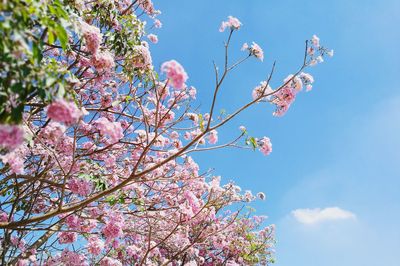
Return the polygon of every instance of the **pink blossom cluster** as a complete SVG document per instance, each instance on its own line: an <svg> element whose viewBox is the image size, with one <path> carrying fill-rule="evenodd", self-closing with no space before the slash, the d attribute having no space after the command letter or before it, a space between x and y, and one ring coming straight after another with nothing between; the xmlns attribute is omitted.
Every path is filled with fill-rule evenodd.
<svg viewBox="0 0 400 266"><path fill-rule="evenodd" d="M78 122L83 113L82 112L76 105L74 102L70 102L63 99L57 99L50 104L47 109L47 116L54 121L64 123L67 125L71 125Z"/></svg>
<svg viewBox="0 0 400 266"><path fill-rule="evenodd" d="M308 65L313 66L318 65L316 64L324 62L324 56L325 54L333 58L334 52L333 50L329 50L321 45L319 36L313 35L310 41L308 41L309 45L307 49L307 54L310 58Z"/></svg>
<svg viewBox="0 0 400 266"><path fill-rule="evenodd" d="M272 151L272 144L269 138L267 137L263 137L262 139L258 140L259 150L265 155L269 155Z"/></svg>
<svg viewBox="0 0 400 266"><path fill-rule="evenodd" d="M132 63L134 67L144 69L150 69L152 66L152 60L150 52L148 43L143 41L142 44L135 47L135 54L132 60ZM153 38L152 36L153 40L155 40L154 36Z"/></svg>
<svg viewBox="0 0 400 266"><path fill-rule="evenodd" d="M109 215L109 219L106 223L102 230L102 232L107 240L108 242L116 238L123 236L124 219L120 214L116 213L112 213Z"/></svg>
<svg viewBox="0 0 400 266"><path fill-rule="evenodd" d="M72 179L68 181L68 187L70 191L78 195L82 196L86 196L91 192L92 188L92 183L91 181L80 178L72 178Z"/></svg>
<svg viewBox="0 0 400 266"><path fill-rule="evenodd" d="M232 16L228 16L228 20L222 22L220 27L219 30L221 32L225 31L226 28L230 28L232 30L239 30L242 24L237 18Z"/></svg>
<svg viewBox="0 0 400 266"><path fill-rule="evenodd" d="M161 67L161 72L166 74L167 77L170 85L177 89L182 89L185 85L185 83L188 78L188 76L181 64L174 60L164 62Z"/></svg>
<svg viewBox="0 0 400 266"><path fill-rule="evenodd" d="M113 143L117 142L123 138L124 137L123 130L123 129L120 122L112 122L107 119L108 118L102 117L95 121L96 128L99 130L100 134L104 136L108 136L111 142Z"/></svg>
<svg viewBox="0 0 400 266"><path fill-rule="evenodd" d="M146 13L150 15L154 15L158 13L159 12L155 9L153 4L151 0L139 0L139 5Z"/></svg>
<svg viewBox="0 0 400 266"><path fill-rule="evenodd" d="M264 53L262 49L257 43L253 42L252 41L252 45L250 46L246 43L244 43L241 49L242 51L247 50L251 53L249 54L263 61L264 57Z"/></svg>
<svg viewBox="0 0 400 266"><path fill-rule="evenodd" d="M23 129L19 126L18 125L14 125L0 124L0 147L4 148L11 151L13 150L23 143L24 139L24 133Z"/></svg>
<svg viewBox="0 0 400 266"><path fill-rule="evenodd" d="M24 159L28 151L26 144L24 144L19 146L14 150L3 155L0 155L0 160L4 163L2 164L7 165L9 166L12 173L17 174L24 174Z"/></svg>
<svg viewBox="0 0 400 266"><path fill-rule="evenodd" d="M89 237L87 246L89 253L95 255L95 256L100 255L103 250L105 246L104 243L99 237L95 236L90 236L92 237Z"/></svg>
<svg viewBox="0 0 400 266"><path fill-rule="evenodd" d="M100 72L104 71L107 72L112 70L115 66L114 58L112 54L108 51L102 51L104 52L99 52L93 55L92 59L92 63L96 70Z"/></svg>
<svg viewBox="0 0 400 266"><path fill-rule="evenodd" d="M85 43L87 50L91 52L94 56L96 54L100 47L102 40L102 35L99 28L95 26L87 24L86 22L82 22L81 25L81 29L83 37L85 41Z"/></svg>
<svg viewBox="0 0 400 266"><path fill-rule="evenodd" d="M270 86L267 81L262 81L259 85L254 88L252 92L252 99L255 100L260 98L260 102L262 100L268 100L273 92L272 88Z"/></svg>
<svg viewBox="0 0 400 266"><path fill-rule="evenodd" d="M58 235L58 242L61 244L66 244L75 242L77 239L77 233L75 232L60 232Z"/></svg>
<svg viewBox="0 0 400 266"><path fill-rule="evenodd" d="M284 86L273 94L273 98L271 102L276 105L276 110L274 113L275 116L281 116L285 114L291 105L295 100L297 93L301 91L304 85L306 85L306 89L307 91L311 90L314 80L312 76L307 73L301 72L298 76L290 75L284 80Z"/></svg>
<svg viewBox="0 0 400 266"><path fill-rule="evenodd" d="M80 61L82 65L93 65L97 71L102 72L108 72L112 70L115 66L114 57L108 50L100 51L100 48L102 40L102 35L99 28L93 25L91 25L85 22L81 22L81 29L83 38L85 41L86 48L91 54L91 58L92 59L88 60L84 58Z"/></svg>
<svg viewBox="0 0 400 266"><path fill-rule="evenodd" d="M149 34L148 36L147 34L147 37L151 42L155 44L158 43L158 39L157 35L153 34Z"/></svg>
<svg viewBox="0 0 400 266"><path fill-rule="evenodd" d="M208 139L209 143L212 144L216 144L218 140L218 132L216 130L212 130L209 134Z"/></svg>

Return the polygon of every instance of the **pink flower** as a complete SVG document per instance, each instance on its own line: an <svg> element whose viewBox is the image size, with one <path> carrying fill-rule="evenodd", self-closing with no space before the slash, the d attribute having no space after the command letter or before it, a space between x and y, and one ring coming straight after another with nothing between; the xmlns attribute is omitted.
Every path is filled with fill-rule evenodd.
<svg viewBox="0 0 400 266"><path fill-rule="evenodd" d="M161 28L162 26L162 24L160 20L159 19L155 19L154 22L155 29L156 28Z"/></svg>
<svg viewBox="0 0 400 266"><path fill-rule="evenodd" d="M107 119L108 118L102 117L95 121L95 124L101 135L104 135L109 137L111 142L114 143L118 142L118 141L124 137L123 130L123 129L120 122L112 122Z"/></svg>
<svg viewBox="0 0 400 266"><path fill-rule="evenodd" d="M18 147L24 140L24 134L23 130L20 126L16 125L14 125L0 124L0 147L2 147L7 149L11 151Z"/></svg>
<svg viewBox="0 0 400 266"><path fill-rule="evenodd" d="M296 78L288 82L291 78L291 76L290 76L286 79L285 79L288 84L275 93L274 92L272 103L276 105L276 111L272 114L275 116L283 116L287 111L292 103L294 102L294 101L299 88L300 90L302 85L300 79L296 80ZM300 83L298 83L298 80L300 80Z"/></svg>
<svg viewBox="0 0 400 266"><path fill-rule="evenodd" d="M58 234L58 242L61 244L66 244L75 242L77 239L77 233L73 232L61 232L59 233Z"/></svg>
<svg viewBox="0 0 400 266"><path fill-rule="evenodd" d="M108 51L104 51L104 52L97 53L92 57L92 61L91 61L93 65L99 73L100 72L104 71L106 72L110 72L115 66L113 55L109 52Z"/></svg>
<svg viewBox="0 0 400 266"><path fill-rule="evenodd" d="M320 38L315 35L313 35L311 40L313 45L313 46L318 47L320 47Z"/></svg>
<svg viewBox="0 0 400 266"><path fill-rule="evenodd" d="M296 93L302 90L303 86L303 84L302 80L299 76L295 76L291 74L284 80L284 83L289 83L285 86L292 88L294 91L294 93Z"/></svg>
<svg viewBox="0 0 400 266"><path fill-rule="evenodd" d="M147 34L147 37L151 42L155 44L158 43L158 39L157 35L153 34L149 34L148 36Z"/></svg>
<svg viewBox="0 0 400 266"><path fill-rule="evenodd" d="M184 84L188 78L187 74L181 64L174 60L164 62L161 67L161 71L166 74L167 78L168 78L171 85L177 89L181 89L183 88L185 84Z"/></svg>
<svg viewBox="0 0 400 266"><path fill-rule="evenodd" d="M90 253L97 256L98 255L101 253L104 248L104 242L96 236L93 236L88 239L88 246L87 244L88 252Z"/></svg>
<svg viewBox="0 0 400 266"><path fill-rule="evenodd" d="M67 124L65 125L70 125L76 123L82 115L82 113L75 104L74 102L68 102L63 99L58 99L56 100L50 104L47 110L47 114L49 118L57 122L61 122Z"/></svg>
<svg viewBox="0 0 400 266"><path fill-rule="evenodd" d="M53 122L53 121L49 123L40 133L41 138L47 143L53 144L53 145L60 141L63 137L66 129L63 125L57 122Z"/></svg>
<svg viewBox="0 0 400 266"><path fill-rule="evenodd" d="M7 222L8 220L8 214L6 212L2 211L0 211L0 222Z"/></svg>
<svg viewBox="0 0 400 266"><path fill-rule="evenodd" d="M91 192L92 188L92 183L88 180L73 178L68 183L68 187L70 191L81 196L86 196Z"/></svg>
<svg viewBox="0 0 400 266"><path fill-rule="evenodd" d="M142 42L142 44L135 47L134 50L135 55L132 61L133 66L138 68L149 69L152 67L152 60L148 45L148 43L146 42Z"/></svg>
<svg viewBox="0 0 400 266"><path fill-rule="evenodd" d="M244 43L241 49L243 51L247 50L251 53L249 54L252 55L261 60L262 62L264 58L264 54L262 49L257 43L253 42L252 41L252 45L250 46L246 43Z"/></svg>
<svg viewBox="0 0 400 266"><path fill-rule="evenodd" d="M24 153L21 148L18 148L18 149L12 152L6 154L2 156L0 154L0 157L1 161L5 164L9 164L11 171L12 172L16 174L23 174L24 172Z"/></svg>
<svg viewBox="0 0 400 266"><path fill-rule="evenodd" d="M153 15L157 12L156 11L151 0L139 0L138 2L140 7L149 15Z"/></svg>
<svg viewBox="0 0 400 266"><path fill-rule="evenodd" d="M119 261L110 257L104 257L100 262L100 266L122 266L123 264Z"/></svg>
<svg viewBox="0 0 400 266"><path fill-rule="evenodd" d="M238 19L232 16L228 16L228 20L222 22L220 27L219 30L221 32L226 31L224 30L228 27L232 30L239 30L242 24Z"/></svg>
<svg viewBox="0 0 400 266"><path fill-rule="evenodd" d="M87 258L83 255L76 253L67 249L64 249L62 253L60 259L62 265L75 266L86 266L89 264L85 261L87 261ZM59 264L52 264L55 265L61 265Z"/></svg>
<svg viewBox="0 0 400 266"><path fill-rule="evenodd" d="M28 266L29 264L29 260L27 259L18 259L18 261L16 265L19 266Z"/></svg>
<svg viewBox="0 0 400 266"><path fill-rule="evenodd" d="M102 34L100 33L100 29L95 26L90 25L82 21L81 25L81 29L85 43L87 48L92 54L96 54L99 48L102 41Z"/></svg>
<svg viewBox="0 0 400 266"><path fill-rule="evenodd" d="M79 229L81 225L82 221L81 220L78 216L75 215L71 215L69 216L65 219L66 223L67 224L69 228L74 229Z"/></svg>
<svg viewBox="0 0 400 266"><path fill-rule="evenodd" d="M269 138L268 137L264 137L260 140L258 140L258 143L260 147L259 150L265 155L269 155L272 151L272 144Z"/></svg>
<svg viewBox="0 0 400 266"><path fill-rule="evenodd" d="M251 47L250 47L252 55L254 55L254 56L262 61L263 61L264 57L264 54L262 49L257 43L253 42Z"/></svg>
<svg viewBox="0 0 400 266"><path fill-rule="evenodd" d="M216 130L212 130L209 134L208 136L208 140L210 144L216 144L218 140L218 132Z"/></svg>
<svg viewBox="0 0 400 266"><path fill-rule="evenodd" d="M188 92L189 96L193 99L197 99L196 98L197 91L195 87L190 87Z"/></svg>
<svg viewBox="0 0 400 266"><path fill-rule="evenodd" d="M302 73L299 74L299 77L304 85L306 86L306 91L310 91L312 88L312 84L314 81L314 80L313 76L307 73L302 72Z"/></svg>
<svg viewBox="0 0 400 266"><path fill-rule="evenodd" d="M272 88L269 85L268 86L266 81L262 81L259 86L255 87L252 92L252 96L253 100L260 98L260 99L260 101L269 99L270 96L273 92ZM264 95L268 95L264 97L263 98Z"/></svg>
<svg viewBox="0 0 400 266"><path fill-rule="evenodd" d="M122 236L123 233L121 224L112 220L110 221L109 221L103 229L102 232L107 239L113 239Z"/></svg>

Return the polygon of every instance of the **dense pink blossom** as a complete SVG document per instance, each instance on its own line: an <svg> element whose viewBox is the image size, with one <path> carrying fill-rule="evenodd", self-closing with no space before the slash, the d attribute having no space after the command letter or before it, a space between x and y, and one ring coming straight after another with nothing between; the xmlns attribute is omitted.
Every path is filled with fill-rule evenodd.
<svg viewBox="0 0 400 266"><path fill-rule="evenodd" d="M290 106L294 101L296 96L297 90L289 85L286 86L282 88L273 95L274 99L271 101L276 105L276 109L273 115L276 116L282 116L286 113Z"/></svg>
<svg viewBox="0 0 400 266"><path fill-rule="evenodd" d="M272 144L269 138L267 137L263 137L262 139L258 140L258 143L260 151L265 155L269 155L272 151Z"/></svg>
<svg viewBox="0 0 400 266"><path fill-rule="evenodd" d="M119 260L111 258L112 257L104 257L100 262L100 266L121 266L123 265Z"/></svg>
<svg viewBox="0 0 400 266"><path fill-rule="evenodd" d="M58 235L58 240L60 244L66 244L75 242L77 239L77 233L75 232L60 232Z"/></svg>
<svg viewBox="0 0 400 266"><path fill-rule="evenodd" d="M66 130L65 126L57 122L53 122L52 120L40 133L40 137L47 143L54 145L63 139L64 134Z"/></svg>
<svg viewBox="0 0 400 266"><path fill-rule="evenodd" d="M12 125L0 124L0 146L9 150L12 150L18 147L24 140L24 132L21 126L16 125Z"/></svg>
<svg viewBox="0 0 400 266"><path fill-rule="evenodd" d="M170 85L177 89L181 89L184 87L185 83L188 78L188 76L181 64L174 60L164 62L161 67L161 71L166 74L167 77Z"/></svg>
<svg viewBox="0 0 400 266"><path fill-rule="evenodd" d="M91 192L92 188L92 183L91 181L80 178L72 178L72 179L68 181L68 187L72 192L81 196L85 196L89 194Z"/></svg>
<svg viewBox="0 0 400 266"><path fill-rule="evenodd" d="M232 30L236 30L240 29L240 28L242 24L237 18L232 16L228 16L228 20L222 22L220 27L219 30L221 32L225 31L226 28L230 28Z"/></svg>
<svg viewBox="0 0 400 266"><path fill-rule="evenodd" d="M112 71L114 69L115 65L114 58L112 54L108 51L105 51L97 53L92 57L92 63L98 72L104 72L102 71L108 72Z"/></svg>
<svg viewBox="0 0 400 266"><path fill-rule="evenodd" d="M62 251L60 258L56 258L55 264L51 264L54 265L59 265L78 266L86 266L90 265L88 264L86 256L83 255L72 251L70 251L67 249L66 249ZM52 258L49 259L52 260Z"/></svg>
<svg viewBox="0 0 400 266"><path fill-rule="evenodd" d="M150 15L154 15L156 12L156 11L153 4L151 0L139 0L139 5L146 13Z"/></svg>
<svg viewBox="0 0 400 266"><path fill-rule="evenodd" d="M132 63L134 67L146 69L150 69L152 66L152 60L151 55L149 49L148 43L146 42L142 42L142 44L135 47L135 51L134 49L135 54L133 60L132 58Z"/></svg>
<svg viewBox="0 0 400 266"><path fill-rule="evenodd" d="M82 113L79 109L74 102L70 102L66 101L63 99L57 99L48 106L47 113L48 117L54 121L64 123L67 125L70 125L76 123L82 115Z"/></svg>
<svg viewBox="0 0 400 266"><path fill-rule="evenodd" d="M29 260L27 259L19 259L16 265L19 266L28 266L29 264Z"/></svg>
<svg viewBox="0 0 400 266"><path fill-rule="evenodd" d="M100 45L102 41L102 34L100 33L100 29L95 26L82 22L81 25L81 29L83 37L84 38L86 47L93 55L96 54L99 49Z"/></svg>
<svg viewBox="0 0 400 266"><path fill-rule="evenodd" d="M116 222L112 220L110 221L109 221L103 229L102 232L107 239L113 239L122 236L123 232L121 223Z"/></svg>
<svg viewBox="0 0 400 266"><path fill-rule="evenodd" d="M0 155L0 159L4 164L8 164L10 167L11 172L17 174L23 174L24 172L24 168L25 154L27 151L27 149L25 145L21 145L16 149L11 152L7 153L4 155Z"/></svg>
<svg viewBox="0 0 400 266"><path fill-rule="evenodd" d="M88 238L88 243L87 247L89 252L90 253L97 256L98 255L101 253L105 246L103 241L96 236L92 236Z"/></svg>
<svg viewBox="0 0 400 266"><path fill-rule="evenodd" d="M6 212L0 210L0 222L4 222L8 221L8 216Z"/></svg>
<svg viewBox="0 0 400 266"><path fill-rule="evenodd" d="M79 229L82 223L82 220L76 215L70 215L68 216L67 216L65 220L67 225L68 225L69 228L74 229Z"/></svg>
<svg viewBox="0 0 400 266"><path fill-rule="evenodd" d="M112 122L107 119L108 118L102 117L95 121L95 124L101 135L109 137L111 142L113 143L117 142L123 138L124 137L123 130L123 129L120 122Z"/></svg>

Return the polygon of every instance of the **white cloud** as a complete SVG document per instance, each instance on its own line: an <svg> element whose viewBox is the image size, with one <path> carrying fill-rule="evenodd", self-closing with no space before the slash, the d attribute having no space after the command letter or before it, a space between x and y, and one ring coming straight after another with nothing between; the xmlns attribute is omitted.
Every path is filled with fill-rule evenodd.
<svg viewBox="0 0 400 266"><path fill-rule="evenodd" d="M292 214L297 221L304 224L315 224L326 221L339 220L354 219L357 217L352 212L344 210L338 207L330 207L322 209L318 208L312 209L297 209L291 212Z"/></svg>

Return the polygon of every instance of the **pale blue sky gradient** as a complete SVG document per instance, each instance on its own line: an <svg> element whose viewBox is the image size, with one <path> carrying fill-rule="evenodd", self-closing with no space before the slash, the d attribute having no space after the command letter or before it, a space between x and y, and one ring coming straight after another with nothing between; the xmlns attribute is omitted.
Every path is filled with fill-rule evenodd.
<svg viewBox="0 0 400 266"><path fill-rule="evenodd" d="M198 88L198 101L203 112L208 111L214 81L212 59L222 66L223 54L222 43L227 33L218 33L219 23L231 14L243 21L243 28L232 37L232 58L239 58L241 43L255 41L264 48L265 56L264 64L255 59L244 64L227 79L219 97L218 109L232 111L250 98L252 88L267 76L273 61L277 59L277 69L272 84L277 86L282 79L297 69L301 63L305 40L317 33L323 44L335 50L335 56L323 64L309 70L316 79L313 92L300 94L285 117L279 119L272 116L273 106L260 104L244 113L219 133L221 141L229 139L237 134L239 125L245 125L253 136L269 136L273 143L273 153L267 157L258 152L229 149L194 156L204 170L211 168L227 182L232 179L243 188L254 192L263 191L267 194L267 201L255 203L257 213L269 215L269 222L277 225L276 266L400 266L400 260L400 71L400 0L338 0L334 1L306 0L198 1L172 0L154 2L163 13L160 17L164 27L157 32L160 40L158 45L151 45L156 67L166 60L175 59L182 63L189 75L188 83ZM322 208L336 206L354 213L358 217L354 220L333 221L314 225L303 225L293 218L291 211L300 208Z"/></svg>

